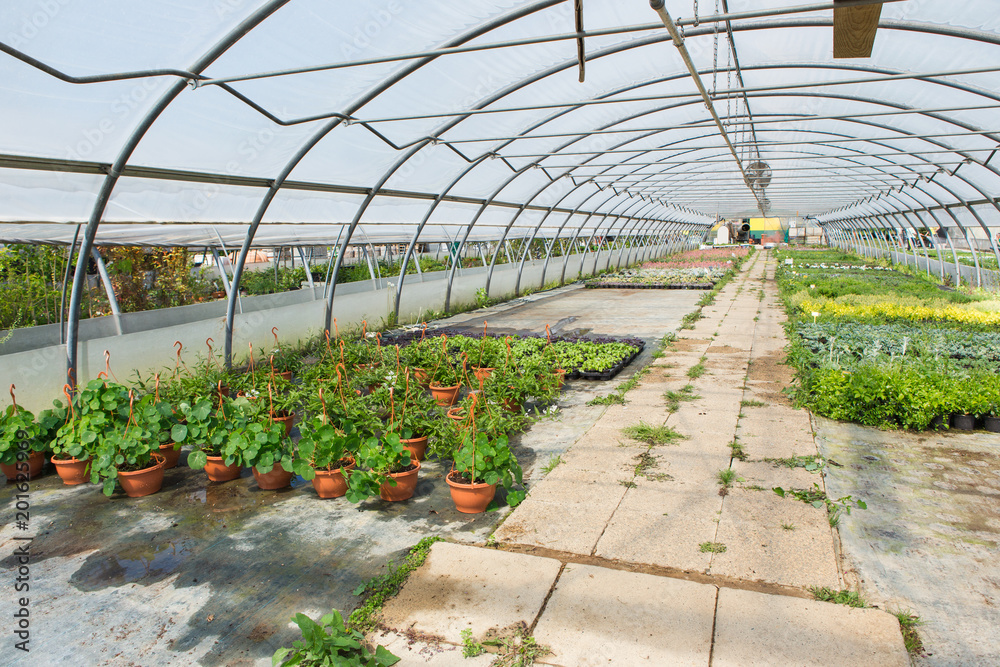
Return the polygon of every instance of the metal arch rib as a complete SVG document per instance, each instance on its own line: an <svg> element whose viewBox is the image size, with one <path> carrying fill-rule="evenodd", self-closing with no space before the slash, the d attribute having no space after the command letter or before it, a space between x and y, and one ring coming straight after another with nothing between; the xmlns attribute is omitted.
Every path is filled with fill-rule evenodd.
<svg viewBox="0 0 1000 667"><path fill-rule="evenodd" d="M104 179L85 230L78 257L87 258L93 247L96 233L113 190L122 170L143 137L159 116L184 89L186 85L183 80L173 84L146 114L126 141ZM203 55L192 68L195 73L200 73L238 41L290 0L270 0L238 25ZM75 270L69 309L69 323L66 342L67 366L70 382L74 387L79 374L78 361L78 350L80 307L87 262L80 259Z"/></svg>

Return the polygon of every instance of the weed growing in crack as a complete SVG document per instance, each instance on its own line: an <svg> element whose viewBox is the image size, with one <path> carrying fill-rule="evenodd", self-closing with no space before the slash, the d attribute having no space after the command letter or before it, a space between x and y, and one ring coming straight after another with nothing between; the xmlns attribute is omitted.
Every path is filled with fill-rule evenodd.
<svg viewBox="0 0 1000 667"><path fill-rule="evenodd" d="M803 468L808 471L813 472L820 472L825 462L821 455L806 455L786 458L763 458L764 462L772 463L775 467L779 467L783 466L791 469L798 468Z"/></svg>
<svg viewBox="0 0 1000 667"><path fill-rule="evenodd" d="M748 457L742 444L734 436L734 440L729 445L732 458L742 461L746 461Z"/></svg>
<svg viewBox="0 0 1000 667"><path fill-rule="evenodd" d="M923 645L920 637L915 628L923 624L919 616L915 615L909 610L904 610L898 609L894 611L890 611L898 620L903 637L905 647L909 654L914 656L923 653Z"/></svg>
<svg viewBox="0 0 1000 667"><path fill-rule="evenodd" d="M717 472L717 478L721 486L726 489L730 488L737 478L736 472L731 468L725 468Z"/></svg>
<svg viewBox="0 0 1000 667"><path fill-rule="evenodd" d="M790 489L786 490L781 487L774 487L773 491L782 498L790 496L802 502L809 504L818 509L826 506L828 513L829 522L831 527L838 526L841 512L851 513L852 508L867 510L867 505L862 499L855 499L850 495L834 500L828 498L825 492L820 488L818 483L814 483L812 489Z"/></svg>
<svg viewBox="0 0 1000 667"><path fill-rule="evenodd" d="M671 413L678 411L682 401L692 401L700 399L701 396L694 394L694 385L688 384L678 391L669 390L662 395L666 402L667 411Z"/></svg>
<svg viewBox="0 0 1000 667"><path fill-rule="evenodd" d="M647 443L653 445L663 445L674 444L679 440L687 438L669 426L653 426L641 421L638 424L627 427L622 430L623 434L632 439Z"/></svg>
<svg viewBox="0 0 1000 667"><path fill-rule="evenodd" d="M686 374L689 378L694 379L702 377L706 371L705 363L707 360L707 356L703 355L698 363L688 369Z"/></svg>
<svg viewBox="0 0 1000 667"><path fill-rule="evenodd" d="M810 587L809 590L817 600L841 604L851 607L858 608L866 608L867 604L857 591L843 590L835 591L827 587Z"/></svg>
<svg viewBox="0 0 1000 667"><path fill-rule="evenodd" d="M628 489L637 488L637 484L631 480L619 480L620 484Z"/></svg>
<svg viewBox="0 0 1000 667"><path fill-rule="evenodd" d="M741 403L741 407L767 407L768 404L757 400L742 400Z"/></svg>
<svg viewBox="0 0 1000 667"><path fill-rule="evenodd" d="M660 458L647 451L639 454L633 459L637 462L634 468L634 473L636 477L643 477L650 481L667 481L674 480L672 476L666 473L655 473L650 471L658 466Z"/></svg>
<svg viewBox="0 0 1000 667"><path fill-rule="evenodd" d="M467 628L461 631L462 647L462 651L463 657L468 658L477 657L485 652L485 648L481 643L477 642L473 639L471 628Z"/></svg>
<svg viewBox="0 0 1000 667"><path fill-rule="evenodd" d="M794 531L796 527L795 526L794 524L788 523L782 523L781 526L785 531Z"/></svg>
<svg viewBox="0 0 1000 667"><path fill-rule="evenodd" d="M700 544L699 547L701 553L724 553L726 550L726 545L722 543L708 541Z"/></svg>
<svg viewBox="0 0 1000 667"><path fill-rule="evenodd" d="M354 591L354 595L365 595L365 602L350 614L348 624L350 628L366 633L376 630L380 622L382 605L399 592L411 572L418 568L426 559L433 543L442 539L439 537L429 537L421 540L409 551L402 565L397 567L391 562L387 564L388 573L374 578L362 584Z"/></svg>
<svg viewBox="0 0 1000 667"><path fill-rule="evenodd" d="M551 457L546 465L542 467L542 471L545 475L551 472L561 463L561 455L556 455Z"/></svg>

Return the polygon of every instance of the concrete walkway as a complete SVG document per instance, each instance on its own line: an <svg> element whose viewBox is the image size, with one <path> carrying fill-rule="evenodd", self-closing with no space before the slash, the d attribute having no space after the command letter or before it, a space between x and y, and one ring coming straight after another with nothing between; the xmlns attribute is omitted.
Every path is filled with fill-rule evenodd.
<svg viewBox="0 0 1000 667"><path fill-rule="evenodd" d="M850 608L812 600L809 587L843 588L835 528L831 529L826 509L774 494L772 487L807 489L824 481L803 466L817 452L807 412L793 409L781 392L791 379L791 370L780 364L785 340L771 259L762 253L721 293L692 329L683 332L626 396L627 404L610 406L492 536L498 549L437 543L426 563L385 609L386 635L374 638L405 658L401 664L490 664L490 655L467 661L461 657L462 629L470 629L476 639L521 628L552 651L538 662L555 665L909 665L896 619L882 610ZM640 423L673 428L685 438L668 445L651 445L628 438L621 430ZM664 392L692 396L669 411ZM719 479L729 473L733 478L727 489Z"/></svg>

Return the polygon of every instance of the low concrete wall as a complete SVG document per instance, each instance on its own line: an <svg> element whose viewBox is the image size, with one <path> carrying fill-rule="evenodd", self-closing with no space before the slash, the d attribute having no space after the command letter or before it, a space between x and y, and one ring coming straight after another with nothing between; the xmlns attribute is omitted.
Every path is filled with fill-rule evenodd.
<svg viewBox="0 0 1000 667"><path fill-rule="evenodd" d="M112 316L82 320L80 324L79 378L82 384L106 369L105 350L111 351L110 368L122 382L136 379L136 369L144 375L172 369L176 363L176 341L182 344L182 361L191 364L208 355L207 339L212 338L216 352L222 350L227 304L223 301L121 315L122 335L118 335ZM321 285L311 289L241 298L234 328L234 358L245 361L253 344L255 359L261 359L273 345L271 327L277 327L280 342L295 342L318 335L323 331L326 303ZM51 406L51 400L61 397L66 378L66 350L60 342L60 325L47 325L13 331L9 340L0 347L0 380L5 388L14 383L19 403L34 412ZM393 313L395 287L398 276L337 285L333 315L340 331L359 329L363 320L373 328L380 328ZM443 311L445 302L447 271L405 276L399 319L403 322L422 321L430 311ZM559 280L565 260L567 283L577 279L583 263L582 275L638 261L638 248L551 258L543 279L548 283ZM451 309L475 302L477 290L486 286L487 267L457 270L451 297ZM490 297L506 297L514 295L517 264L496 265L490 287ZM544 260L525 261L519 291L540 288ZM669 250L665 245L645 250L643 260L661 256ZM0 407L11 403L5 390L0 397Z"/></svg>

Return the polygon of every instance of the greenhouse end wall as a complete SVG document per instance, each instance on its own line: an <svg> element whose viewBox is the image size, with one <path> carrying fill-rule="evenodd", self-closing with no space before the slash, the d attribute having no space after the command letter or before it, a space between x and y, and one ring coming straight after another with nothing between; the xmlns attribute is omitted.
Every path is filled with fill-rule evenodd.
<svg viewBox="0 0 1000 667"><path fill-rule="evenodd" d="M216 302L121 315L122 334L118 336L113 316L80 321L80 367L78 377L82 385L106 369L105 351L110 352L110 370L121 381L136 380L136 369L145 376L158 371L165 374L173 371L177 362L177 341L182 345L182 362L191 365L208 354L207 339L211 339L216 353L224 346L226 302ZM236 316L233 342L234 362L246 363L252 342L255 361L259 362L273 346L272 327L277 327L278 340L284 343L303 340L319 335L324 328L325 302L322 285L315 288L277 294L240 298L243 311ZM0 377L16 386L18 403L35 412L50 407L53 399L62 398L65 380L66 349L59 341L59 324L12 331L9 340L0 347ZM337 285L333 316L340 331L357 330L366 320L371 328L380 328L391 318L398 275L389 278ZM565 261L567 283L577 279L583 261L583 276L645 258L661 257L668 249L664 245L645 249L609 250L551 258L543 276L546 283L558 282ZM407 274L401 299L400 322L421 321L428 312L444 310L448 272L435 272L422 275ZM452 284L451 309L476 302L476 291L486 286L487 267L458 270ZM496 265L490 287L490 297L512 297L517 279L517 264ZM520 284L521 292L541 287L544 260L536 260L524 263ZM5 407L10 401L5 395L0 404Z"/></svg>

